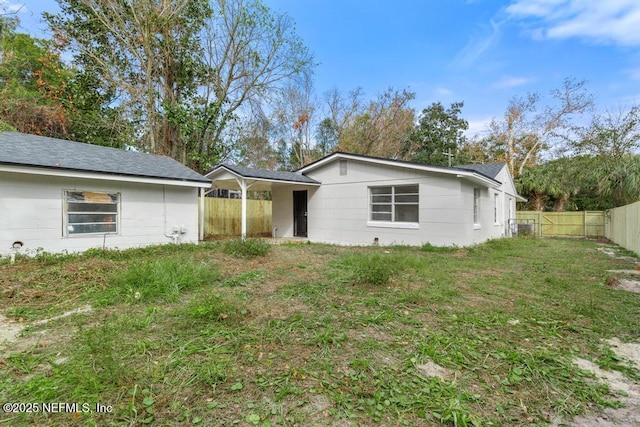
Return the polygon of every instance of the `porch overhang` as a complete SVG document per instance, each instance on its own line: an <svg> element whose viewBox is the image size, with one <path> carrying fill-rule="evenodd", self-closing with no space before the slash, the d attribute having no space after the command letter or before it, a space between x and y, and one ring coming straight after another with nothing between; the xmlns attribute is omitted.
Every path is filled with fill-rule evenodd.
<svg viewBox="0 0 640 427"><path fill-rule="evenodd" d="M293 186L319 186L322 184L297 172L286 172L262 170L224 164L220 164L205 175L208 178L212 181L211 188L241 191L241 199L242 203L241 212L241 238L246 240L247 220L247 206L246 199L248 191L272 191L273 187L282 185Z"/></svg>

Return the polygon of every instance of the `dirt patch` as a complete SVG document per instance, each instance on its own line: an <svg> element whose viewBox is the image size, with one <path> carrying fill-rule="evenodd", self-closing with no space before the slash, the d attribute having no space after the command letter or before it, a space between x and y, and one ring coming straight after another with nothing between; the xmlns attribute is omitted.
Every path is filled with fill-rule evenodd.
<svg viewBox="0 0 640 427"><path fill-rule="evenodd" d="M20 352L34 346L43 346L47 344L43 339L47 334L47 330L39 331L26 337L21 336L22 331L29 326L40 326L56 320L64 318L72 315L86 313L92 311L92 307L88 306L84 306L79 308L68 311L58 316L29 323L23 323L7 318L0 314L0 357L4 357L12 353ZM56 335L57 339L60 336Z"/></svg>
<svg viewBox="0 0 640 427"><path fill-rule="evenodd" d="M450 379L452 376L451 372L447 369L431 361L427 361L427 363L416 366L419 371L428 376L433 377L438 377L442 379Z"/></svg>
<svg viewBox="0 0 640 427"><path fill-rule="evenodd" d="M613 288L636 293L640 293L640 281L627 279L618 279L614 285L610 286Z"/></svg>
<svg viewBox="0 0 640 427"><path fill-rule="evenodd" d="M616 256L616 254L615 250L611 247L604 246L600 246L595 249L609 256L614 257Z"/></svg>
<svg viewBox="0 0 640 427"><path fill-rule="evenodd" d="M0 314L0 344L13 342L18 339L20 333L24 327L24 324L15 321L7 318Z"/></svg>
<svg viewBox="0 0 640 427"><path fill-rule="evenodd" d="M634 343L622 343L619 339L615 337L605 342L613 347L613 351L619 356L624 357L628 359L635 364L638 369L640 369L640 344Z"/></svg>
<svg viewBox="0 0 640 427"><path fill-rule="evenodd" d="M591 372L596 376L597 380L607 384L612 392L616 393L618 398L625 406L617 409L611 408L604 409L602 413L597 416L577 416L570 424L558 419L554 420L552 426L591 427L634 427L640 425L640 385L617 371L607 371L587 360L579 358L573 361L581 369ZM623 343L616 338L605 341L614 348L611 349L619 356L627 359L640 369L640 344L630 343Z"/></svg>
<svg viewBox="0 0 640 427"><path fill-rule="evenodd" d="M577 358L572 362L582 369L594 373L597 379L607 384L613 392L618 392L623 391L622 395L627 394L631 397L640 398L640 387L636 384L634 384L620 372L603 370L595 364L585 359Z"/></svg>
<svg viewBox="0 0 640 427"><path fill-rule="evenodd" d="M49 323L49 322L68 317L75 314L79 314L91 312L93 310L91 306L87 305L76 309L70 310L60 315L51 318L45 319L31 323L31 325L41 325Z"/></svg>
<svg viewBox="0 0 640 427"><path fill-rule="evenodd" d="M640 260L636 257L629 256L619 255L614 247L600 246L595 249L613 258L623 260L629 261L636 264L636 265L640 265Z"/></svg>

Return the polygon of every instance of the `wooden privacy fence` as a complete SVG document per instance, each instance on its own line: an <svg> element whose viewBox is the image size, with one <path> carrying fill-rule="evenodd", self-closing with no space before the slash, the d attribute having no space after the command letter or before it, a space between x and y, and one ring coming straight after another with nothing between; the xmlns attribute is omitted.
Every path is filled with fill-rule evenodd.
<svg viewBox="0 0 640 427"><path fill-rule="evenodd" d="M204 234L205 238L213 236L241 236L241 200L221 198L204 197ZM247 201L247 235L255 237L261 236L265 237L271 235L272 202L268 200L253 200L251 199Z"/></svg>
<svg viewBox="0 0 640 427"><path fill-rule="evenodd" d="M518 223L534 223L534 234L541 236L567 236L590 237L600 237L605 236L605 212L601 211L556 212L524 211L518 211L516 217Z"/></svg>
<svg viewBox="0 0 640 427"><path fill-rule="evenodd" d="M605 236L617 244L640 255L640 201L632 204L612 209L608 211L608 219L606 226Z"/></svg>

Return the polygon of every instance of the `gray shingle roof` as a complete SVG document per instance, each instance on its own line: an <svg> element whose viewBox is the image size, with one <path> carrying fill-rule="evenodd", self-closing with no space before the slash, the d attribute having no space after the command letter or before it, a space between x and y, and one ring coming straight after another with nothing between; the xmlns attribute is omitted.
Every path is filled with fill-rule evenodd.
<svg viewBox="0 0 640 427"><path fill-rule="evenodd" d="M494 179L500 172L507 163L501 162L503 163L474 164L455 166L455 168L469 170L477 172Z"/></svg>
<svg viewBox="0 0 640 427"><path fill-rule="evenodd" d="M210 180L169 157L124 150L77 142L13 132L0 133L0 164L47 168L111 174L138 177L208 183Z"/></svg>
<svg viewBox="0 0 640 427"><path fill-rule="evenodd" d="M277 171L257 169L223 163L217 166L211 171L207 175L222 167L224 167L236 173L241 176L248 178L253 178L271 180L289 182L294 182L310 184L320 184L319 182L299 173L293 172Z"/></svg>

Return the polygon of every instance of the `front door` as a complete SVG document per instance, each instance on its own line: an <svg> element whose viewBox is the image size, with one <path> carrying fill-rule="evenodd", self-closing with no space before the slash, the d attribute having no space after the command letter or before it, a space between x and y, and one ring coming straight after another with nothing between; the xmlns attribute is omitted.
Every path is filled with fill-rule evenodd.
<svg viewBox="0 0 640 427"><path fill-rule="evenodd" d="M307 190L302 191L293 191L293 201L294 233L293 233L295 237L307 237Z"/></svg>

